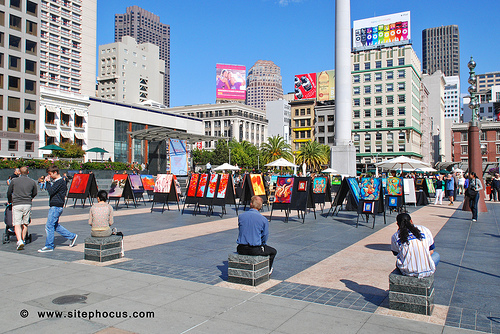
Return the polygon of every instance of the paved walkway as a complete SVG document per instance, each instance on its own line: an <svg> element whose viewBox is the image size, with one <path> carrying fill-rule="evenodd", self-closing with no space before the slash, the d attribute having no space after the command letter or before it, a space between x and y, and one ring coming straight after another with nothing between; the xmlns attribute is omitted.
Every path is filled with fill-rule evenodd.
<svg viewBox="0 0 500 334"><path fill-rule="evenodd" d="M100 265L82 260L84 238L89 235L88 208L67 207L60 222L70 230L80 235L77 247L69 248L66 239L57 236L55 252L40 254L35 251L44 244L44 225L47 213L47 197L35 200L31 230L34 241L21 252L15 251L15 242L0 246L1 281L0 332L14 332L137 333L332 333L395 333L404 332L431 333L457 333L472 330L500 334L500 230L497 218L500 213L500 204L488 203L489 213L481 214L477 223L470 222L470 213L457 210L457 206L430 206L411 209L414 222L429 227L434 235L441 262L436 273L436 308L431 317L387 310L388 273L393 269L395 259L389 249L390 235L396 231L395 216L389 215L385 226L381 217L377 218L375 229L371 229L371 222L355 228L355 215L351 212L342 212L334 217L318 214L316 221L312 214L307 214L305 224L295 218L286 223L280 213L273 212L269 244L279 249L272 280L256 288L227 283L227 254L234 251L237 234L237 220L232 209L222 219L218 216L192 215L188 207L183 216L176 210L150 212L150 205L126 208L123 203L115 213L116 226L125 234L125 258ZM51 316L46 311L62 311L61 317Z"/></svg>

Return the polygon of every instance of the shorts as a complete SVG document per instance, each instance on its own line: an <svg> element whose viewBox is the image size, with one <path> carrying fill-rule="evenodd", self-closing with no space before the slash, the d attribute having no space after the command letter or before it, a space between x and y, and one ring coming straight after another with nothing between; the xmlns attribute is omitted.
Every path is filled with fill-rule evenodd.
<svg viewBox="0 0 500 334"><path fill-rule="evenodd" d="M29 225L31 218L31 211L32 205L30 204L20 204L22 205L17 205L13 206L12 210L13 220L13 224L14 226L19 225Z"/></svg>
<svg viewBox="0 0 500 334"><path fill-rule="evenodd" d="M448 197L454 197L454 190L448 190Z"/></svg>

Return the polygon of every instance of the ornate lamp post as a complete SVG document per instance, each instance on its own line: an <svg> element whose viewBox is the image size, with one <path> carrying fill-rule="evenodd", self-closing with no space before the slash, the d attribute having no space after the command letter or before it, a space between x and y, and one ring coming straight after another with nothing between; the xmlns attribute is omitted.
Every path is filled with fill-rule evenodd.
<svg viewBox="0 0 500 334"><path fill-rule="evenodd" d="M469 73L468 83L470 84L468 90L470 97L469 107L472 112L471 122L469 123L468 134L468 156L469 172L475 172L483 184L482 163L482 152L480 144L479 129L479 122L478 117L479 105L478 96L476 96L477 90L477 80L474 69L476 64L472 57L468 63ZM485 202L485 191L479 191L480 197L478 205L478 212L488 212ZM469 205L463 205L464 209L470 211Z"/></svg>

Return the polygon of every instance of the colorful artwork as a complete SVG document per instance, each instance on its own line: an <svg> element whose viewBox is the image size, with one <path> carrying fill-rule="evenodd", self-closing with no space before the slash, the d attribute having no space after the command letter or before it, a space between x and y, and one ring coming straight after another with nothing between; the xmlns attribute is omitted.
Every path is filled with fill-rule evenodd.
<svg viewBox="0 0 500 334"><path fill-rule="evenodd" d="M331 185L339 186L341 185L342 177L340 176L333 176L331 180Z"/></svg>
<svg viewBox="0 0 500 334"><path fill-rule="evenodd" d="M170 191L173 180L173 175L171 174L158 174L156 180L154 188L154 192L157 193L169 193Z"/></svg>
<svg viewBox="0 0 500 334"><path fill-rule="evenodd" d="M88 181L89 181L89 174L74 174L72 182L70 188L69 192L71 193L75 193L84 194L86 190Z"/></svg>
<svg viewBox="0 0 500 334"><path fill-rule="evenodd" d="M217 194L217 198L221 199L225 198L226 194L229 177L229 174L222 174L220 180L218 189Z"/></svg>
<svg viewBox="0 0 500 334"><path fill-rule="evenodd" d="M277 182L277 180L278 176L276 175L272 175L270 181L272 184L276 184Z"/></svg>
<svg viewBox="0 0 500 334"><path fill-rule="evenodd" d="M136 192L140 192L140 193L144 192L144 190L143 183L142 183L140 175L130 175L131 186L133 191Z"/></svg>
<svg viewBox="0 0 500 334"><path fill-rule="evenodd" d="M266 194L263 181L262 176L261 174L250 174L250 178L254 194L254 195L261 196Z"/></svg>
<svg viewBox="0 0 500 334"><path fill-rule="evenodd" d="M379 200L380 196L380 188L381 180L378 178L362 178L361 180L360 191L360 198L364 200L374 201Z"/></svg>
<svg viewBox="0 0 500 334"><path fill-rule="evenodd" d="M277 181L277 185L275 195L275 202L280 203L284 203L288 204L291 203L291 199L293 187L294 179L293 177L278 177Z"/></svg>
<svg viewBox="0 0 500 334"><path fill-rule="evenodd" d="M153 191L154 189L155 180L153 176L151 175L140 175L143 186L146 191Z"/></svg>
<svg viewBox="0 0 500 334"><path fill-rule="evenodd" d="M215 196L217 183L219 175L217 174L211 174L208 186L208 188L206 196L208 198L214 198Z"/></svg>
<svg viewBox="0 0 500 334"><path fill-rule="evenodd" d="M169 142L168 150L169 148L170 164L170 170L171 174L178 175L186 175L188 169L187 164L187 160L186 141L177 139L169 139L168 144Z"/></svg>
<svg viewBox="0 0 500 334"><path fill-rule="evenodd" d="M190 180L188 188L187 197L194 197L196 193L196 188L199 176L199 174L192 174Z"/></svg>
<svg viewBox="0 0 500 334"><path fill-rule="evenodd" d="M326 187L327 181L326 177L315 177L313 181L313 193L322 194L324 194L326 191Z"/></svg>
<svg viewBox="0 0 500 334"><path fill-rule="evenodd" d="M429 194L430 193L434 193L436 192L435 189L434 184L432 179L426 179L426 182Z"/></svg>
<svg viewBox="0 0 500 334"><path fill-rule="evenodd" d="M418 186L422 186L423 184L424 179L420 178L419 178L415 180L415 184Z"/></svg>
<svg viewBox="0 0 500 334"><path fill-rule="evenodd" d="M196 193L196 197L203 197L204 195L205 189L208 182L208 174L201 174L197 192Z"/></svg>
<svg viewBox="0 0 500 334"><path fill-rule="evenodd" d="M374 202L370 201L367 201L363 203L363 213L373 213L374 211Z"/></svg>
<svg viewBox="0 0 500 334"><path fill-rule="evenodd" d="M403 180L402 178L394 177L389 177L387 180L387 191L388 195L397 196L402 196L403 194Z"/></svg>
<svg viewBox="0 0 500 334"><path fill-rule="evenodd" d="M300 181L298 182L297 191L305 192L306 191L307 181Z"/></svg>
<svg viewBox="0 0 500 334"><path fill-rule="evenodd" d="M358 202L359 204L360 196L360 190L359 185L356 179L354 178L347 178L348 184L353 195L357 203Z"/></svg>
<svg viewBox="0 0 500 334"><path fill-rule="evenodd" d="M123 193L123 191L125 187L126 181L128 177L128 174L114 174L112 181L110 190L108 194L109 197L121 197Z"/></svg>
<svg viewBox="0 0 500 334"><path fill-rule="evenodd" d="M388 204L389 207L397 207L397 197L389 197Z"/></svg>

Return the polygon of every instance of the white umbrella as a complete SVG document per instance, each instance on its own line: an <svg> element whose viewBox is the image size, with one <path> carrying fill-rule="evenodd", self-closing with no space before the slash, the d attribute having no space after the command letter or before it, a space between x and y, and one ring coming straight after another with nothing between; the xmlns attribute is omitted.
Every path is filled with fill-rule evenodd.
<svg viewBox="0 0 500 334"><path fill-rule="evenodd" d="M424 173L431 172L436 172L437 170L431 167L425 167L421 168L417 168L413 170L416 172L418 171L421 172L426 172Z"/></svg>
<svg viewBox="0 0 500 334"><path fill-rule="evenodd" d="M405 170L421 168L430 167L430 164L426 163L422 161L410 158L404 156L400 156L395 158L377 163L374 165L380 168L383 168L391 170L396 170L398 169Z"/></svg>
<svg viewBox="0 0 500 334"><path fill-rule="evenodd" d="M332 168L328 168L320 172L325 173L334 174L338 174L340 173L336 170Z"/></svg>
<svg viewBox="0 0 500 334"><path fill-rule="evenodd" d="M465 171L459 168L456 169L453 169L453 172L456 173L462 173Z"/></svg>
<svg viewBox="0 0 500 334"><path fill-rule="evenodd" d="M240 168L235 166L233 166L227 163L223 163L225 164L219 166L213 169L216 171L227 170L240 170Z"/></svg>
<svg viewBox="0 0 500 334"><path fill-rule="evenodd" d="M279 159L265 165L267 167L297 167L296 165L283 158L279 158Z"/></svg>

